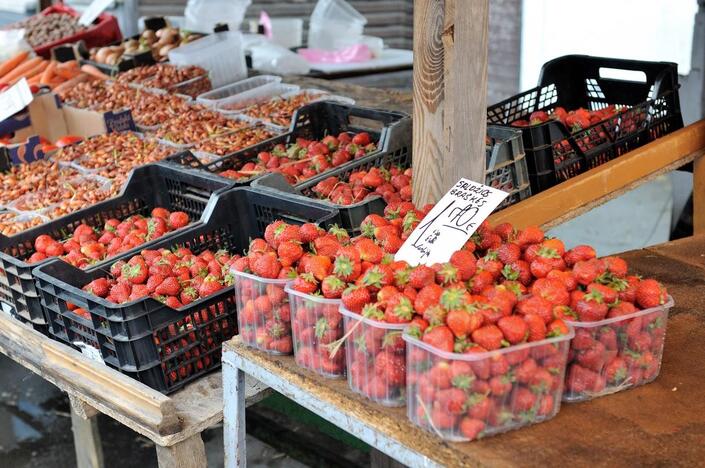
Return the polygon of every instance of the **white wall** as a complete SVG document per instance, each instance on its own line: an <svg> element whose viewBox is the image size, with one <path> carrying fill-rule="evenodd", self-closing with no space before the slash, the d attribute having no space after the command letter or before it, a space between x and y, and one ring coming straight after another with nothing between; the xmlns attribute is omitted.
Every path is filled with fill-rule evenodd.
<svg viewBox="0 0 705 468"><path fill-rule="evenodd" d="M536 86L541 66L550 59L567 54L579 54L661 61L672 61L678 63L680 75L689 73L694 16L697 11L697 0L523 0L521 72L521 90Z"/></svg>

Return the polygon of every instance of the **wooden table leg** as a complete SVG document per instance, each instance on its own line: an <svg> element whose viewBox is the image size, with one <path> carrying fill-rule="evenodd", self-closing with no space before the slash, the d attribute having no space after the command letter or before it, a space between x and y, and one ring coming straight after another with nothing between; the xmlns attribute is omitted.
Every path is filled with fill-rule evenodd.
<svg viewBox="0 0 705 468"><path fill-rule="evenodd" d="M228 362L224 360L223 365L224 433L224 464L225 468L243 467L247 465L246 458L246 429L245 416L246 412L245 389L245 373Z"/></svg>
<svg viewBox="0 0 705 468"><path fill-rule="evenodd" d="M406 466L390 457L384 453L378 450L373 447L370 452L370 468L402 468Z"/></svg>
<svg viewBox="0 0 705 468"><path fill-rule="evenodd" d="M97 425L97 417L98 411L77 398L70 395L71 411L71 418L77 464L77 468L103 468L104 464L103 455L100 436Z"/></svg>
<svg viewBox="0 0 705 468"><path fill-rule="evenodd" d="M204 446L200 433L172 446L166 447L156 445L159 468L206 468L207 462Z"/></svg>
<svg viewBox="0 0 705 468"><path fill-rule="evenodd" d="M705 156L704 156L694 160L693 177L693 230L695 235L705 233Z"/></svg>

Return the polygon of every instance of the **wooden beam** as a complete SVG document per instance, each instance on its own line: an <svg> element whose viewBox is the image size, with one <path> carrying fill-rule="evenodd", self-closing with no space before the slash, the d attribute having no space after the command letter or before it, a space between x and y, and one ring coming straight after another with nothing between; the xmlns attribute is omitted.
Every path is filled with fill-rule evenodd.
<svg viewBox="0 0 705 468"><path fill-rule="evenodd" d="M170 434L178 434L182 429L182 425L173 402L170 398L148 387L101 364L88 360L80 353L57 342L48 339L39 333L11 318L0 314L0 351L18 363L31 370L68 393L146 436L153 438Z"/></svg>
<svg viewBox="0 0 705 468"><path fill-rule="evenodd" d="M694 234L701 234L705 233L705 158L700 158L694 162L693 173L693 228Z"/></svg>
<svg viewBox="0 0 705 468"><path fill-rule="evenodd" d="M70 396L72 429L74 436L74 446L77 460L76 465L79 468L104 468L104 461L102 447L97 421L97 411L77 398Z"/></svg>
<svg viewBox="0 0 705 468"><path fill-rule="evenodd" d="M414 175L414 202L420 205L437 201L461 176L484 183L485 157L487 71L489 1L485 0L414 0L414 74L413 85L414 107L413 157Z"/></svg>
<svg viewBox="0 0 705 468"><path fill-rule="evenodd" d="M671 171L689 162L701 159L696 166L694 189L694 205L696 212L701 212L699 221L701 229L705 223L702 212L705 200L705 171L701 158L705 153L705 120L701 120L693 124L628 153L616 159L571 179L567 183L563 183L492 215L488 220L493 224L511 222L517 228L533 225L552 227L571 219L660 175Z"/></svg>

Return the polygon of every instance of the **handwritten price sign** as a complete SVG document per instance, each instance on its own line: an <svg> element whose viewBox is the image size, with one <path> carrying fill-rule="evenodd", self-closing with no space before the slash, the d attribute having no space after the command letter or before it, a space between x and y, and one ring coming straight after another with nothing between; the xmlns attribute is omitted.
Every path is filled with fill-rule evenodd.
<svg viewBox="0 0 705 468"><path fill-rule="evenodd" d="M452 253L460 249L481 224L509 194L505 192L464 178L458 181L443 197L420 223L412 233L395 256L395 260L404 260L413 266L420 264L430 264L448 262Z"/></svg>

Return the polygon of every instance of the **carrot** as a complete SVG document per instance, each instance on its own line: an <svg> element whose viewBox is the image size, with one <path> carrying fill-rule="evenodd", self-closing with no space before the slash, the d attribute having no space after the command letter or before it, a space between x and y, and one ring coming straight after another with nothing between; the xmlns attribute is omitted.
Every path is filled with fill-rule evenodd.
<svg viewBox="0 0 705 468"><path fill-rule="evenodd" d="M111 78L96 67L89 64L85 64L80 67L81 71L101 80L107 80Z"/></svg>
<svg viewBox="0 0 705 468"><path fill-rule="evenodd" d="M66 68L79 70L78 69L80 68L77 60L68 60L70 61L63 62L61 65Z"/></svg>
<svg viewBox="0 0 705 468"><path fill-rule="evenodd" d="M12 81L12 84L15 84L23 78L29 79L36 75L41 74L48 66L48 61L42 61L40 64L19 76Z"/></svg>
<svg viewBox="0 0 705 468"><path fill-rule="evenodd" d="M16 55L5 61L0 65L0 77L1 77L8 73L18 66L28 58L29 53L28 51L24 51L16 54Z"/></svg>
<svg viewBox="0 0 705 468"><path fill-rule="evenodd" d="M76 85L77 84L90 79L89 75L85 74L86 73L82 73L57 86L54 90L56 93L60 93Z"/></svg>
<svg viewBox="0 0 705 468"><path fill-rule="evenodd" d="M28 85L30 85L34 84L38 85L42 84L40 80L43 75L43 73L39 74L37 74L33 76L27 80Z"/></svg>
<svg viewBox="0 0 705 468"><path fill-rule="evenodd" d="M55 72L56 75L61 77L65 79L70 79L78 75L81 70L77 67L65 67L61 64L56 67Z"/></svg>
<svg viewBox="0 0 705 468"><path fill-rule="evenodd" d="M44 61L41 57L34 57L24 62L15 68L10 72L4 75L0 81L0 82L9 83L13 81L17 78L22 76L28 71L37 66Z"/></svg>
<svg viewBox="0 0 705 468"><path fill-rule="evenodd" d="M54 74L54 70L56 69L57 63L57 62L52 60L44 71L41 75L40 79L40 83L43 84L48 84Z"/></svg>

